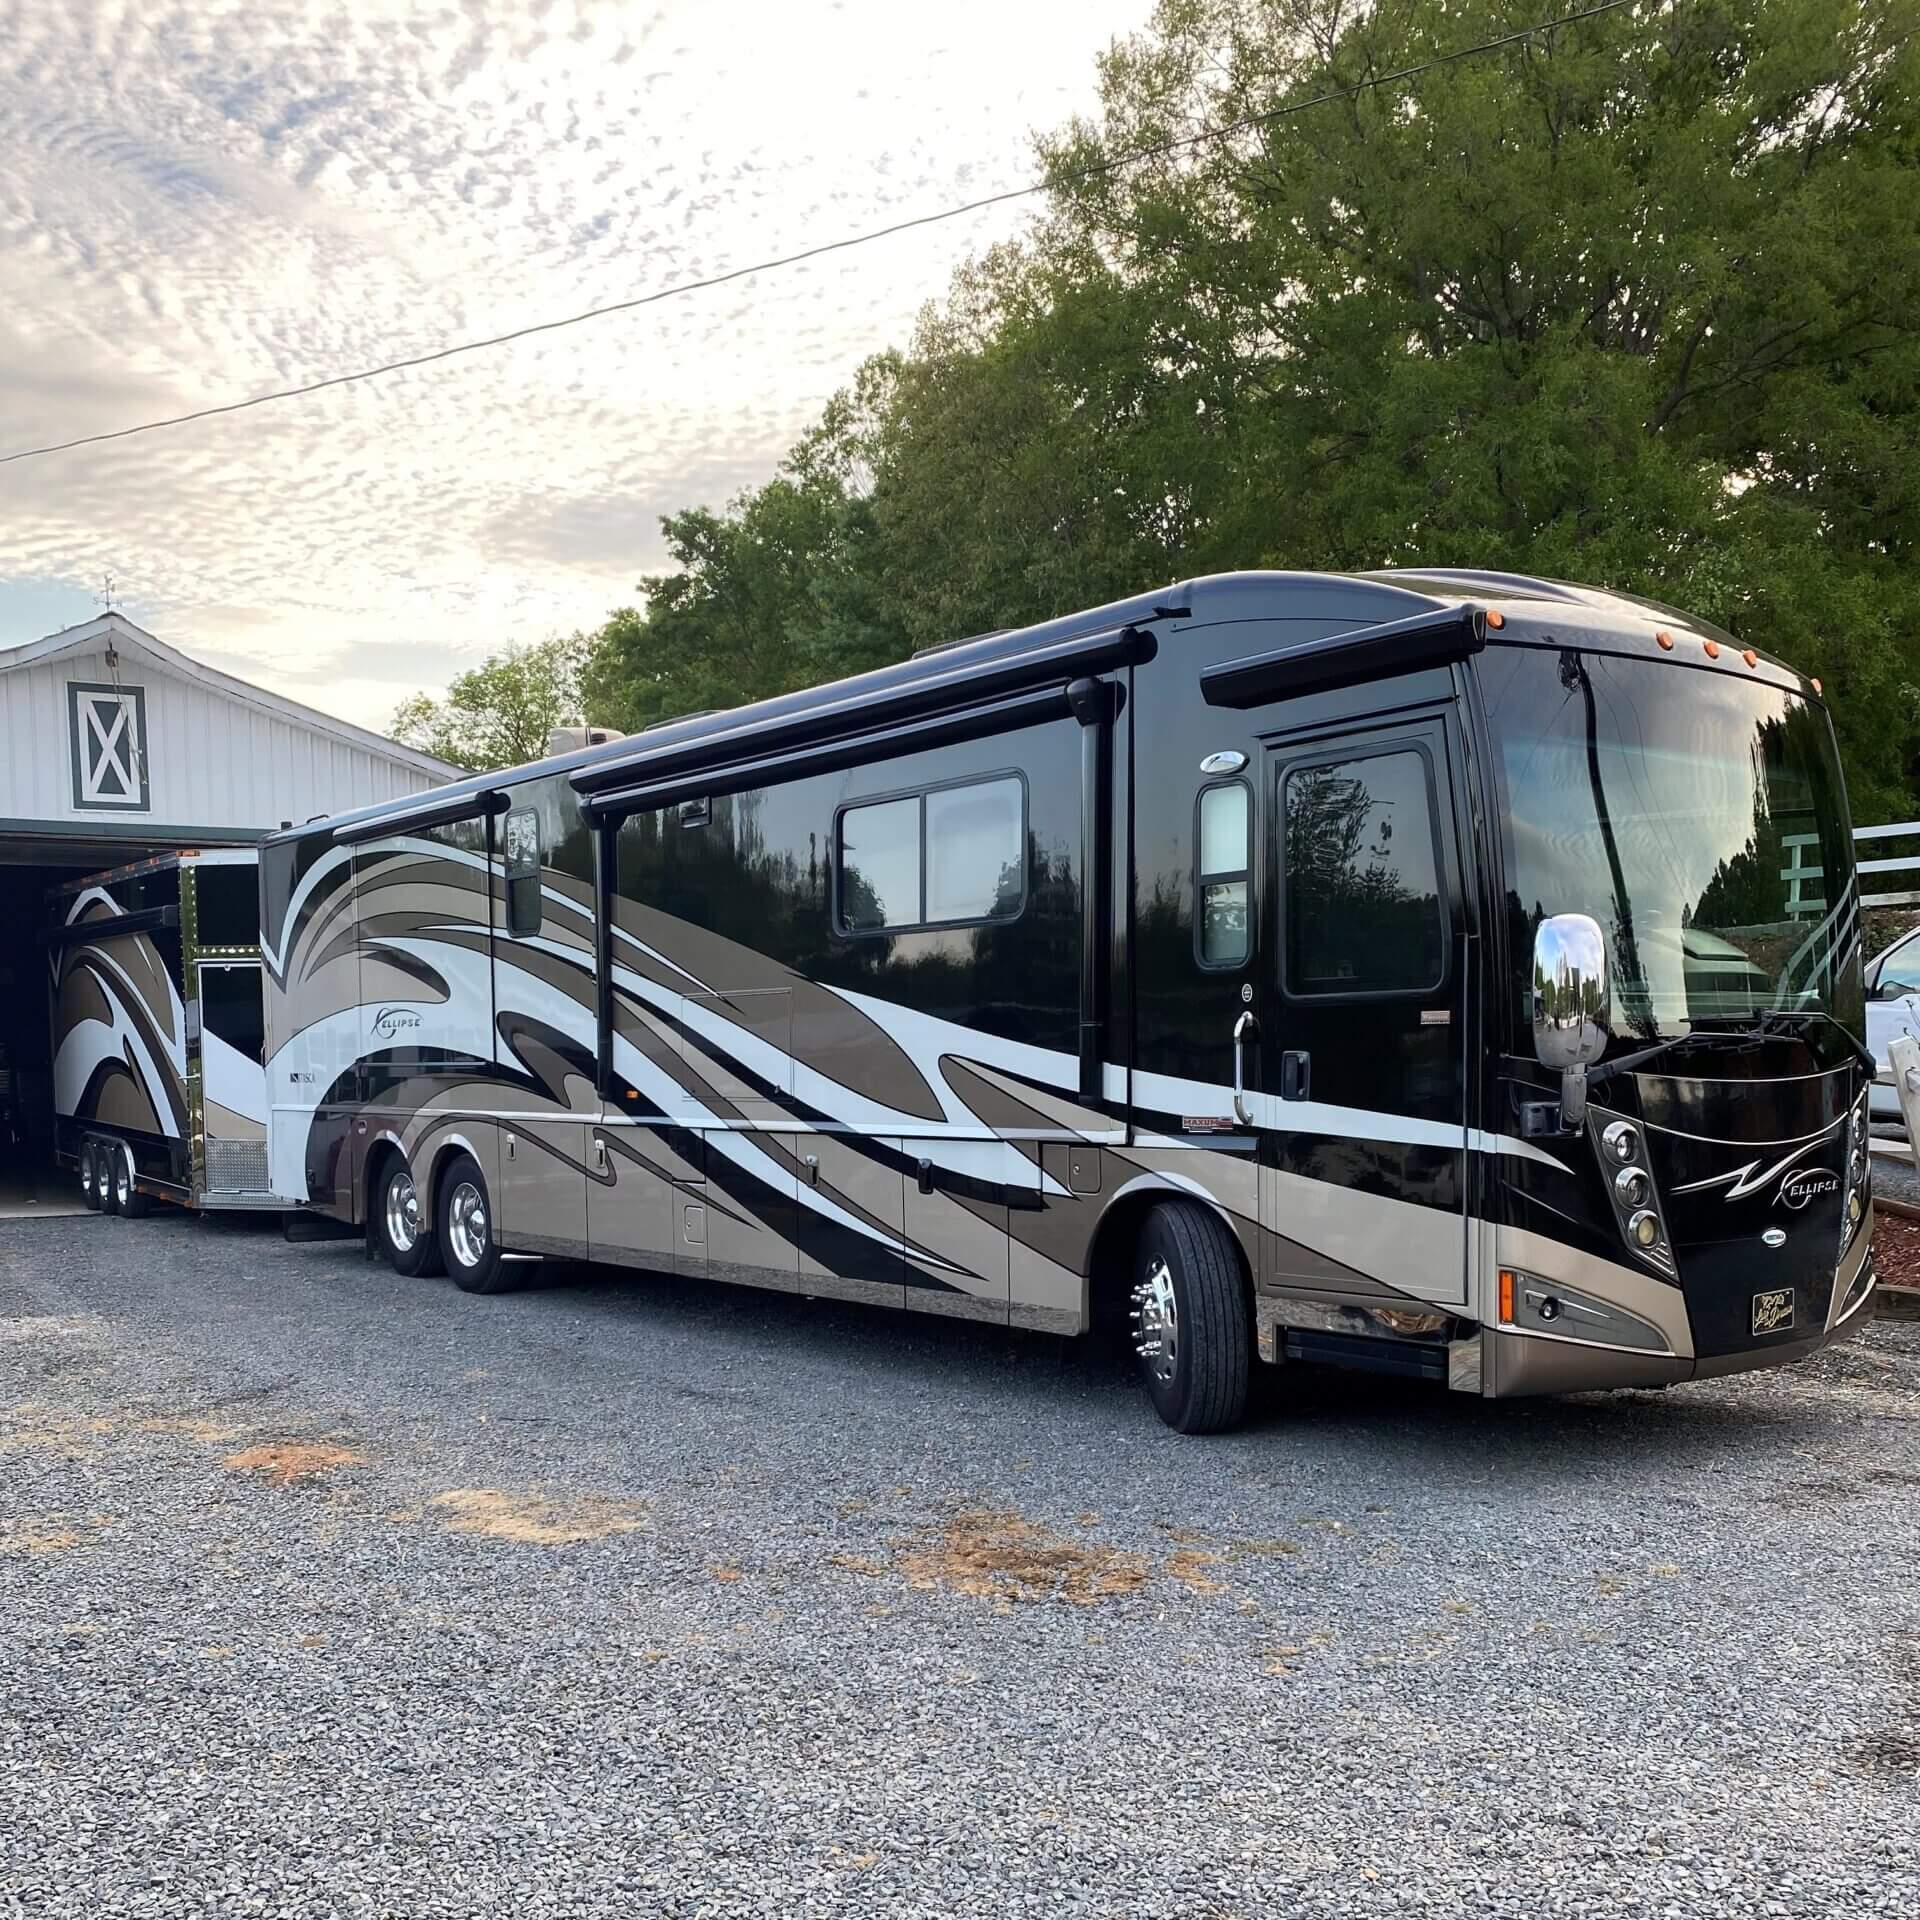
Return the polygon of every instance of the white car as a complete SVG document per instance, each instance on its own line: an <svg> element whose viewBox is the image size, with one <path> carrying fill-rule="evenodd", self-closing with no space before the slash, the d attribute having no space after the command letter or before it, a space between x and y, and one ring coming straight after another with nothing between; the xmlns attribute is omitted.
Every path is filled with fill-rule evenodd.
<svg viewBox="0 0 1920 1920"><path fill-rule="evenodd" d="M1920 1036L1920 927L1894 941L1868 963L1866 971L1866 1039L1876 1061L1876 1079L1871 1092L1870 1110L1874 1119L1901 1123L1902 1115L1898 1097L1889 1077L1889 1048L1892 1040L1905 1032Z"/></svg>

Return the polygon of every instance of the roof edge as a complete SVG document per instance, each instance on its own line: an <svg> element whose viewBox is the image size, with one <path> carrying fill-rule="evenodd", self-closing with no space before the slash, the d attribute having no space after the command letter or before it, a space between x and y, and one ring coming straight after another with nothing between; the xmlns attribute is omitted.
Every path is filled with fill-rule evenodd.
<svg viewBox="0 0 1920 1920"><path fill-rule="evenodd" d="M119 612L111 610L85 622L9 649L0 649L0 674L86 650L107 637L125 642L130 649L149 658L156 666L270 715L329 734L349 744L393 760L439 780L452 782L465 776L466 770L392 738L326 713L209 666L145 630Z"/></svg>

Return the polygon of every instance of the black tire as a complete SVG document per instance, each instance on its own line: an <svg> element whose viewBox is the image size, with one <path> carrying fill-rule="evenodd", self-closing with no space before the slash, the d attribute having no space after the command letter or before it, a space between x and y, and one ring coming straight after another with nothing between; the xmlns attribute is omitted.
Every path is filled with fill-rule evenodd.
<svg viewBox="0 0 1920 1920"><path fill-rule="evenodd" d="M100 1195L100 1212L110 1216L117 1214L115 1170L118 1149L116 1143L102 1139L94 1142L97 1187Z"/></svg>
<svg viewBox="0 0 1920 1920"><path fill-rule="evenodd" d="M501 1294L519 1284L522 1263L505 1263L493 1231L493 1212L483 1172L471 1156L461 1152L451 1159L438 1179L435 1214L438 1248L447 1273L464 1291L479 1294Z"/></svg>
<svg viewBox="0 0 1920 1920"><path fill-rule="evenodd" d="M136 1175L130 1151L123 1143L109 1150L112 1178L113 1212L129 1219L143 1218L150 1210L151 1203L149 1197L137 1191L135 1184Z"/></svg>
<svg viewBox="0 0 1920 1920"><path fill-rule="evenodd" d="M1197 1203L1177 1201L1155 1205L1143 1224L1134 1253L1134 1334L1142 1377L1158 1414L1169 1427L1184 1434L1216 1433L1236 1427L1244 1416L1249 1392L1252 1352L1249 1294L1236 1241L1219 1217ZM1170 1328L1164 1317L1164 1302L1170 1294L1173 1311ZM1164 1351L1170 1333L1173 1352Z"/></svg>
<svg viewBox="0 0 1920 1920"><path fill-rule="evenodd" d="M101 1211L103 1203L100 1178L99 1159L94 1142L90 1139L83 1141L79 1156L79 1172L82 1202L90 1211Z"/></svg>
<svg viewBox="0 0 1920 1920"><path fill-rule="evenodd" d="M414 1177L403 1159L395 1152L382 1164L368 1220L375 1244L395 1271L406 1277L432 1276L443 1271L430 1206L421 1203L416 1193L410 1212L395 1190L402 1186L412 1193ZM415 1229L410 1243L404 1243L404 1221L411 1216Z"/></svg>

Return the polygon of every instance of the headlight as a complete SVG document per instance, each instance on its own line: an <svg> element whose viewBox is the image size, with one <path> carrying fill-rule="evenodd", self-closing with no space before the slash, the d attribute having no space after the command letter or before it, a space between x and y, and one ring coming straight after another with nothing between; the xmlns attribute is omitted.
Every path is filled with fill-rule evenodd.
<svg viewBox="0 0 1920 1920"><path fill-rule="evenodd" d="M1608 1125L1602 1136L1603 1149L1617 1162L1623 1164L1632 1162L1638 1155L1639 1141L1637 1129L1626 1121L1616 1121Z"/></svg>
<svg viewBox="0 0 1920 1920"><path fill-rule="evenodd" d="M1615 1193L1620 1203L1630 1209L1645 1208L1651 1195L1651 1181L1645 1170L1636 1166L1621 1168L1614 1178Z"/></svg>
<svg viewBox="0 0 1920 1920"><path fill-rule="evenodd" d="M1644 1251L1650 1250L1657 1245L1661 1237L1660 1223L1656 1214L1650 1210L1641 1210L1634 1214L1628 1224L1629 1237L1636 1246Z"/></svg>
<svg viewBox="0 0 1920 1920"><path fill-rule="evenodd" d="M1860 1194L1857 1190L1849 1194L1847 1212L1849 1223L1857 1226L1862 1214L1862 1202Z"/></svg>

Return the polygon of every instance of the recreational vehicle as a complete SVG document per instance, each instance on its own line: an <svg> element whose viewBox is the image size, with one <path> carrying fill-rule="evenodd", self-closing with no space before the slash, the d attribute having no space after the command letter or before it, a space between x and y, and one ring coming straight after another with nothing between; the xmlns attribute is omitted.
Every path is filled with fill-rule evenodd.
<svg viewBox="0 0 1920 1920"><path fill-rule="evenodd" d="M247 849L164 855L71 882L53 891L44 935L51 1001L56 1155L75 1172L88 1207L138 1216L156 1199L199 1208L278 1208L286 1205L267 1184L267 1113L256 855Z"/></svg>
<svg viewBox="0 0 1920 1920"><path fill-rule="evenodd" d="M494 1293L550 1254L1070 1333L1129 1316L1141 1376L1161 1416L1183 1432L1231 1425L1257 1363L1339 1362L1494 1396L1673 1383L1798 1358L1865 1319L1872 1288L1858 903L1843 782L1818 684L1685 614L1596 590L1494 573L1217 576L274 835L260 855L272 1187L365 1232L398 1270Z"/></svg>

